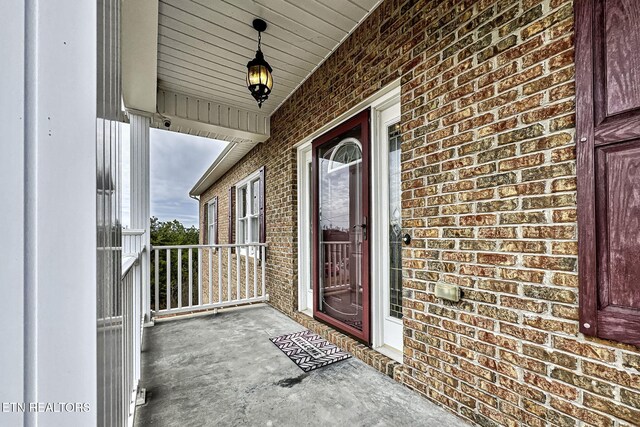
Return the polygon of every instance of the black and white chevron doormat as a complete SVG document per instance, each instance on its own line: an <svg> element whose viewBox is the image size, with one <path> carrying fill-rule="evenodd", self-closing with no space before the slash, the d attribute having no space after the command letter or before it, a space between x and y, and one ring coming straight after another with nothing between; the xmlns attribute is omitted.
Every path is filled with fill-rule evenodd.
<svg viewBox="0 0 640 427"><path fill-rule="evenodd" d="M320 368L336 362L350 358L352 356L318 335L308 330L303 331L271 338L269 339L299 367L305 372Z"/></svg>

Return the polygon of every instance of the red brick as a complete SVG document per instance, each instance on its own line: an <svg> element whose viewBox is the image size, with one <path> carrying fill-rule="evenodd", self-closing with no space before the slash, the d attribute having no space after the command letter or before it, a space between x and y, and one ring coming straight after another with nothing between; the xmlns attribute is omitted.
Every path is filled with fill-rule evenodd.
<svg viewBox="0 0 640 427"><path fill-rule="evenodd" d="M297 319L297 218L296 145L357 105L363 105L367 97L398 78L401 82L402 181L403 230L413 236L412 246L403 248L404 327L404 369L393 369L392 377L478 425L573 426L582 423L604 426L632 424L637 415L640 357L638 349L608 341L586 338L577 332L578 303L575 120L573 0L466 0L434 2L384 1L271 116L271 138L255 147L200 198L201 221L206 201L218 194L221 212L226 212L228 188L261 166L267 165L267 286L272 305ZM323 325L319 328L350 351L382 371L384 364L372 350ZM461 286L464 298L458 303L445 302L434 297L433 288L438 280ZM221 215L219 234L226 238L228 226L226 215Z"/></svg>

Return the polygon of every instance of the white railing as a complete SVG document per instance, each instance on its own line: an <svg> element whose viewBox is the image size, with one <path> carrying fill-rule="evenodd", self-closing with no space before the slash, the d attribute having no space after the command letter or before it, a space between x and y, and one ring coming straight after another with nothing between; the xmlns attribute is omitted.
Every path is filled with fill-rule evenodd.
<svg viewBox="0 0 640 427"><path fill-rule="evenodd" d="M140 279L140 283L139 288L141 293L140 298L143 305L142 312L145 321L150 320L149 291L149 287L141 284L149 281L149 252L146 250L149 237L148 231L141 229L124 229L122 232L122 252L123 256L134 256L138 258Z"/></svg>
<svg viewBox="0 0 640 427"><path fill-rule="evenodd" d="M112 285L108 286L108 292L99 300L97 322L98 357L99 425L112 426L133 426L136 398L140 376L140 364L143 312L141 265L138 254L122 256L121 263L122 267L120 278L114 278Z"/></svg>
<svg viewBox="0 0 640 427"><path fill-rule="evenodd" d="M126 255L131 254L138 254L144 246L144 238L145 230L139 229L122 229L122 253Z"/></svg>
<svg viewBox="0 0 640 427"><path fill-rule="evenodd" d="M194 245L174 246L152 246L153 256L151 260L152 278L153 285L149 294L154 308L153 317L171 314L185 313L251 303L268 301L266 290L266 244L252 243L247 244Z"/></svg>
<svg viewBox="0 0 640 427"><path fill-rule="evenodd" d="M121 316L122 321L123 351L122 370L123 374L122 393L123 407L127 416L127 425L132 425L135 412L138 383L140 376L140 365L142 324L143 320L142 299L140 298L141 270L137 256L124 256L123 261L122 273Z"/></svg>

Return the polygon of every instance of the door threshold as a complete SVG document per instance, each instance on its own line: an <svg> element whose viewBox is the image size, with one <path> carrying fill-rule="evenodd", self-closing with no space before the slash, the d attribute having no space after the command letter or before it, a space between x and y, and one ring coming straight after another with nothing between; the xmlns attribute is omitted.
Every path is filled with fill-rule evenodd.
<svg viewBox="0 0 640 427"><path fill-rule="evenodd" d="M386 344L379 347L374 348L374 350L400 363L403 363L403 353L399 350Z"/></svg>

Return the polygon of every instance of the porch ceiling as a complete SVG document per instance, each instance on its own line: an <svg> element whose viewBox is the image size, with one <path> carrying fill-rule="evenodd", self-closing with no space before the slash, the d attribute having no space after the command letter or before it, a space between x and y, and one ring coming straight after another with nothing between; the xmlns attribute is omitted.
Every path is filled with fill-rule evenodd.
<svg viewBox="0 0 640 427"><path fill-rule="evenodd" d="M270 135L270 116L379 4L381 0L229 0L139 0L123 4L123 98L125 107L129 112L152 116L153 127L226 141L230 144L198 181L190 193L193 197L200 195L258 143L266 141ZM257 46L257 33L251 25L255 17L265 20L268 26L262 37L262 51L273 68L274 87L269 98L260 110L245 85L246 63L254 57Z"/></svg>
<svg viewBox="0 0 640 427"><path fill-rule="evenodd" d="M309 0L302 2L291 0L194 0L186 2L182 0L160 0L158 10L157 68L158 89L211 101L238 109L268 116L308 77L376 6L381 0ZM266 60L273 66L274 85L272 94L260 110L245 85L246 64L256 54L257 34L250 23L257 17L264 19L269 24L261 41Z"/></svg>

